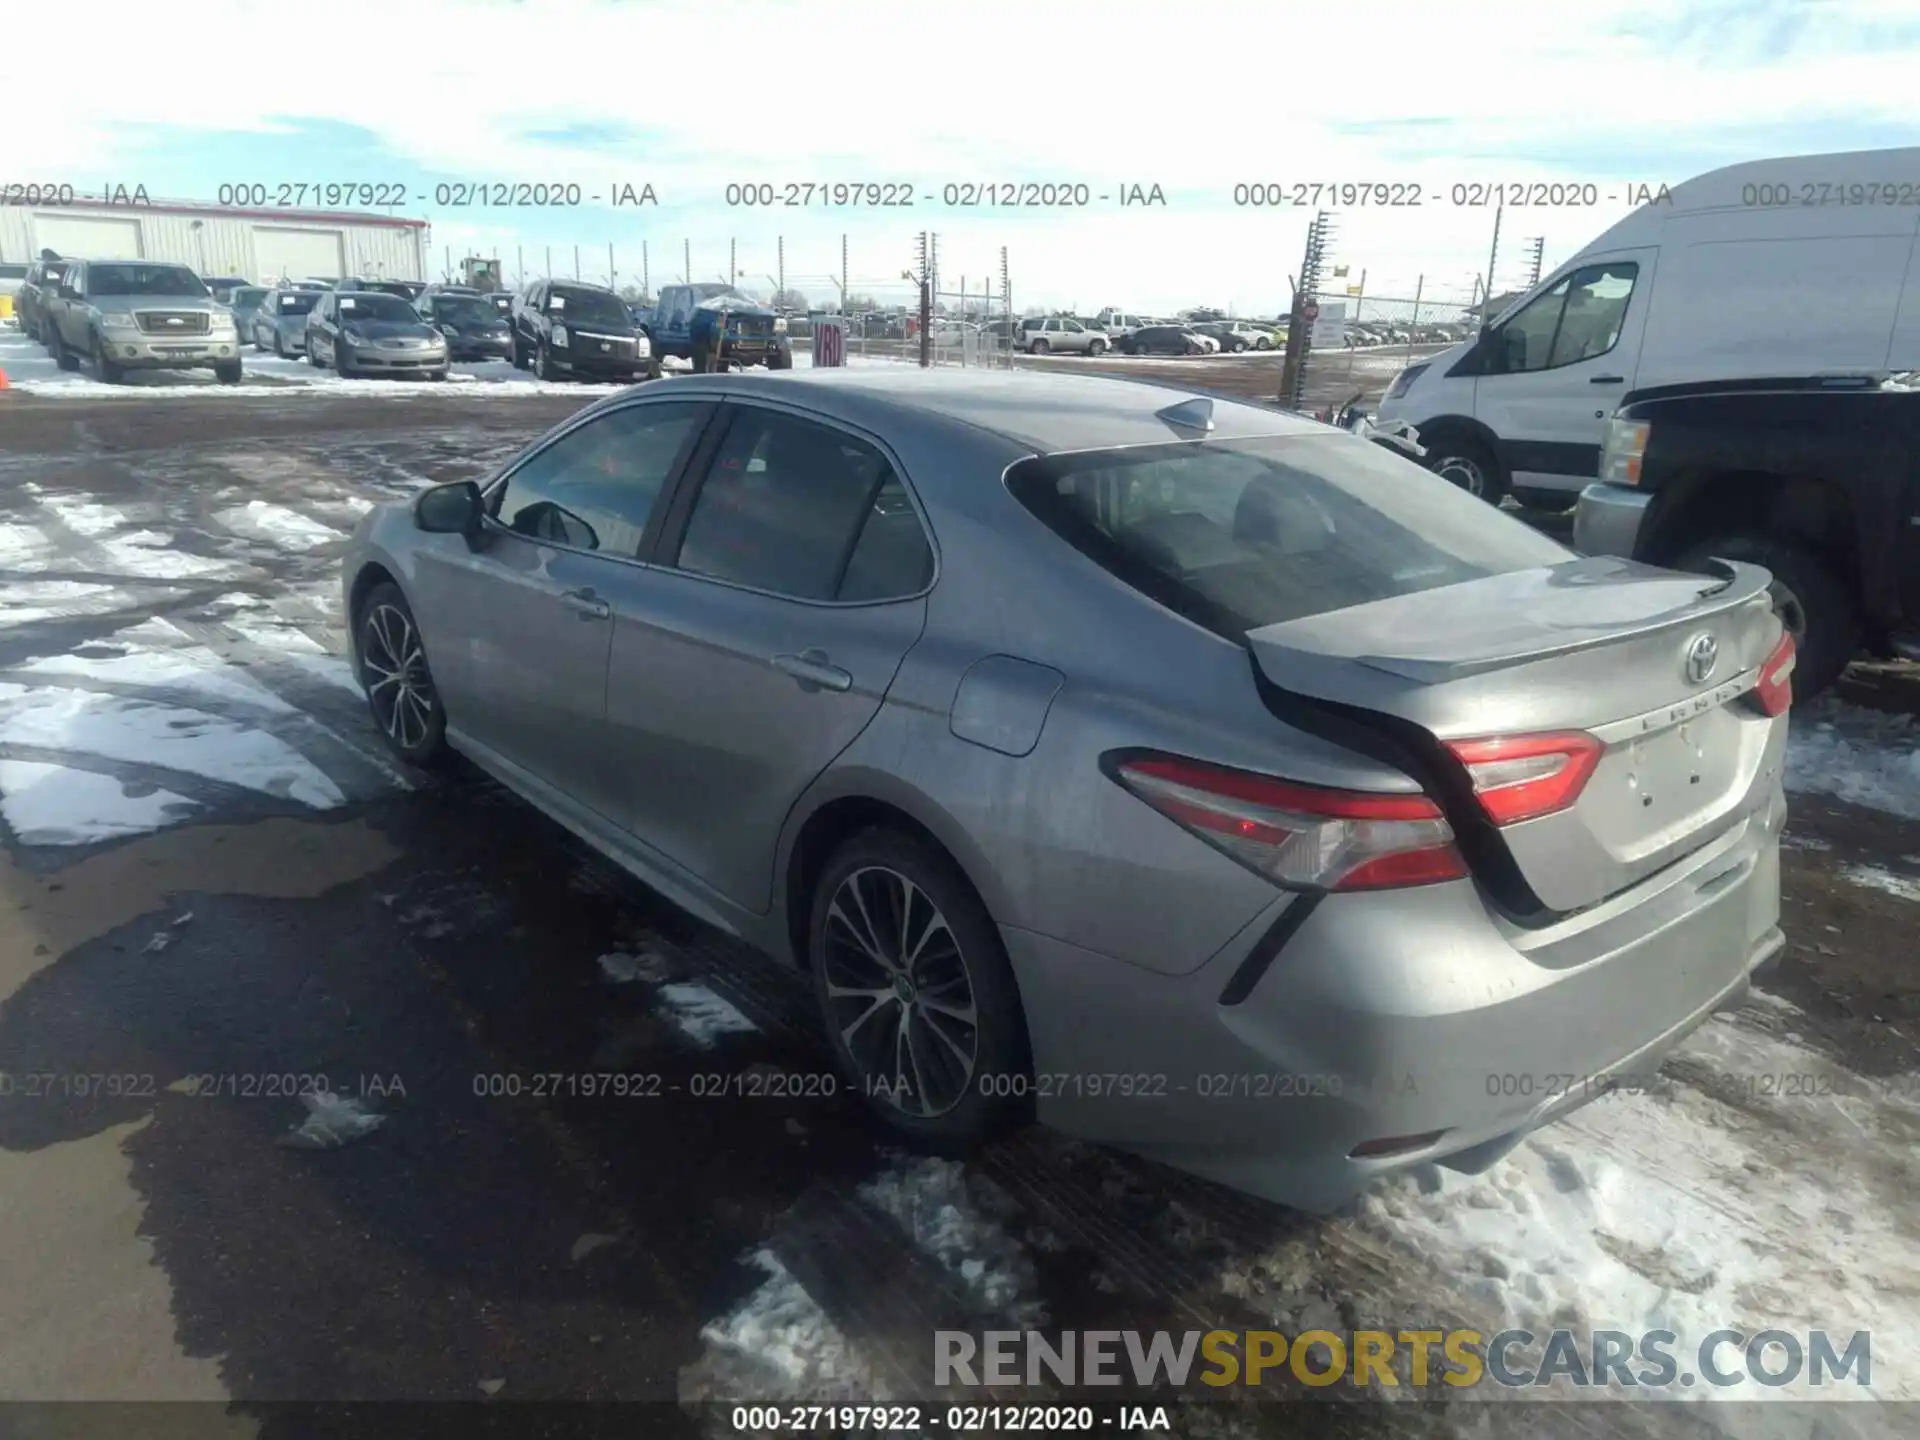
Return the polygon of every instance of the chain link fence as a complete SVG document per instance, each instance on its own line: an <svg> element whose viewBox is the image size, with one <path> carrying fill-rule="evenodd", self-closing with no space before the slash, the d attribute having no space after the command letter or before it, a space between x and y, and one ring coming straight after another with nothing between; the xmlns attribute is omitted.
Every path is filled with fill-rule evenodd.
<svg viewBox="0 0 1920 1440"><path fill-rule="evenodd" d="M1303 365L1307 386L1316 397L1338 397L1339 403L1357 395L1363 403L1377 401L1404 367L1471 337L1479 327L1471 296L1446 293L1427 294L1424 283L1412 297L1367 294L1361 289L1323 290L1311 299L1320 312Z"/></svg>

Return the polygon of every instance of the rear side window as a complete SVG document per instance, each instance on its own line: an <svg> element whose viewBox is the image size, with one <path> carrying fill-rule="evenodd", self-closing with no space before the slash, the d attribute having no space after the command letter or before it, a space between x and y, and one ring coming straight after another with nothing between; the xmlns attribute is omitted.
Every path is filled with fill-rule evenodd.
<svg viewBox="0 0 1920 1440"><path fill-rule="evenodd" d="M1559 564L1572 552L1423 469L1364 440L1333 435L1177 444L1036 458L1009 471L1008 488L1025 507L1075 548L1132 588L1210 630L1238 643L1248 630L1513 571Z"/></svg>
<svg viewBox="0 0 1920 1440"><path fill-rule="evenodd" d="M844 432L779 412L743 408L735 417L696 498L678 556L677 566L691 572L803 600L852 602L903 598L920 591L931 577L932 556L918 517L889 461L874 446Z"/></svg>

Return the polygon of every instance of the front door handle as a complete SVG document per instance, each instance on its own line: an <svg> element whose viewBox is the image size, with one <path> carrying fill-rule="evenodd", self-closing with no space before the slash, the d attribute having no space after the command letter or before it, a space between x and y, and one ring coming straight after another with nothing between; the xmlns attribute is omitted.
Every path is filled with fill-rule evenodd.
<svg viewBox="0 0 1920 1440"><path fill-rule="evenodd" d="M1612 375L1603 375L1590 377L1590 384L1618 384L1623 383L1624 377Z"/></svg>
<svg viewBox="0 0 1920 1440"><path fill-rule="evenodd" d="M854 679L849 672L831 664L826 652L818 649L809 649L798 654L780 654L772 658L773 666L795 679L803 690L813 691L822 689L838 692L847 692L851 687Z"/></svg>
<svg viewBox="0 0 1920 1440"><path fill-rule="evenodd" d="M561 597L562 603L585 619L605 619L611 615L610 603L597 598L591 588L576 591L564 592Z"/></svg>

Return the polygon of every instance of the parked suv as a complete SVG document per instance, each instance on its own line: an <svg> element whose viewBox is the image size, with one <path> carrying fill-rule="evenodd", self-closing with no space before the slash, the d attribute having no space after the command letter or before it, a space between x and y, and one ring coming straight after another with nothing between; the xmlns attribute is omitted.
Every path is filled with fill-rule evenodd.
<svg viewBox="0 0 1920 1440"><path fill-rule="evenodd" d="M72 261L41 326L49 350L62 370L78 370L83 359L91 361L101 382L119 383L129 369L213 369L220 383L238 383L242 376L239 338L231 312L213 298L206 285L187 266L147 261Z"/></svg>
<svg viewBox="0 0 1920 1440"><path fill-rule="evenodd" d="M1103 354L1111 346L1108 336L1104 331L1090 330L1078 320L1057 316L1048 318L1033 317L1024 322L1019 347L1031 354L1040 355L1052 352L1085 354L1095 356Z"/></svg>
<svg viewBox="0 0 1920 1440"><path fill-rule="evenodd" d="M1099 328L1112 338L1117 339L1125 336L1140 328L1154 323L1150 318L1137 314L1109 308L1100 311L1095 318Z"/></svg>
<svg viewBox="0 0 1920 1440"><path fill-rule="evenodd" d="M614 291L582 282L541 279L530 284L516 299L512 313L512 361L518 368L533 370L539 379L630 382L660 375L648 338L637 330L627 305Z"/></svg>
<svg viewBox="0 0 1920 1440"><path fill-rule="evenodd" d="M43 329L49 301L56 299L60 281L70 262L63 260L42 260L30 266L14 298L15 310L21 330L35 340L46 342L47 337Z"/></svg>

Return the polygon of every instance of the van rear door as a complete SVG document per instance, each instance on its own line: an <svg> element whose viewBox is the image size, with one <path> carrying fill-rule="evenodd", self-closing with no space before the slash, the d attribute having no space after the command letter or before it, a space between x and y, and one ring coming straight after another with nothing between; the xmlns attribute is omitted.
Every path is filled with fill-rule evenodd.
<svg viewBox="0 0 1920 1440"><path fill-rule="evenodd" d="M1632 389L1653 286L1657 247L1641 247L1587 255L1488 334L1475 352L1475 414L1496 434L1511 488L1568 492L1569 498L1596 478L1606 424L1622 396Z"/></svg>

